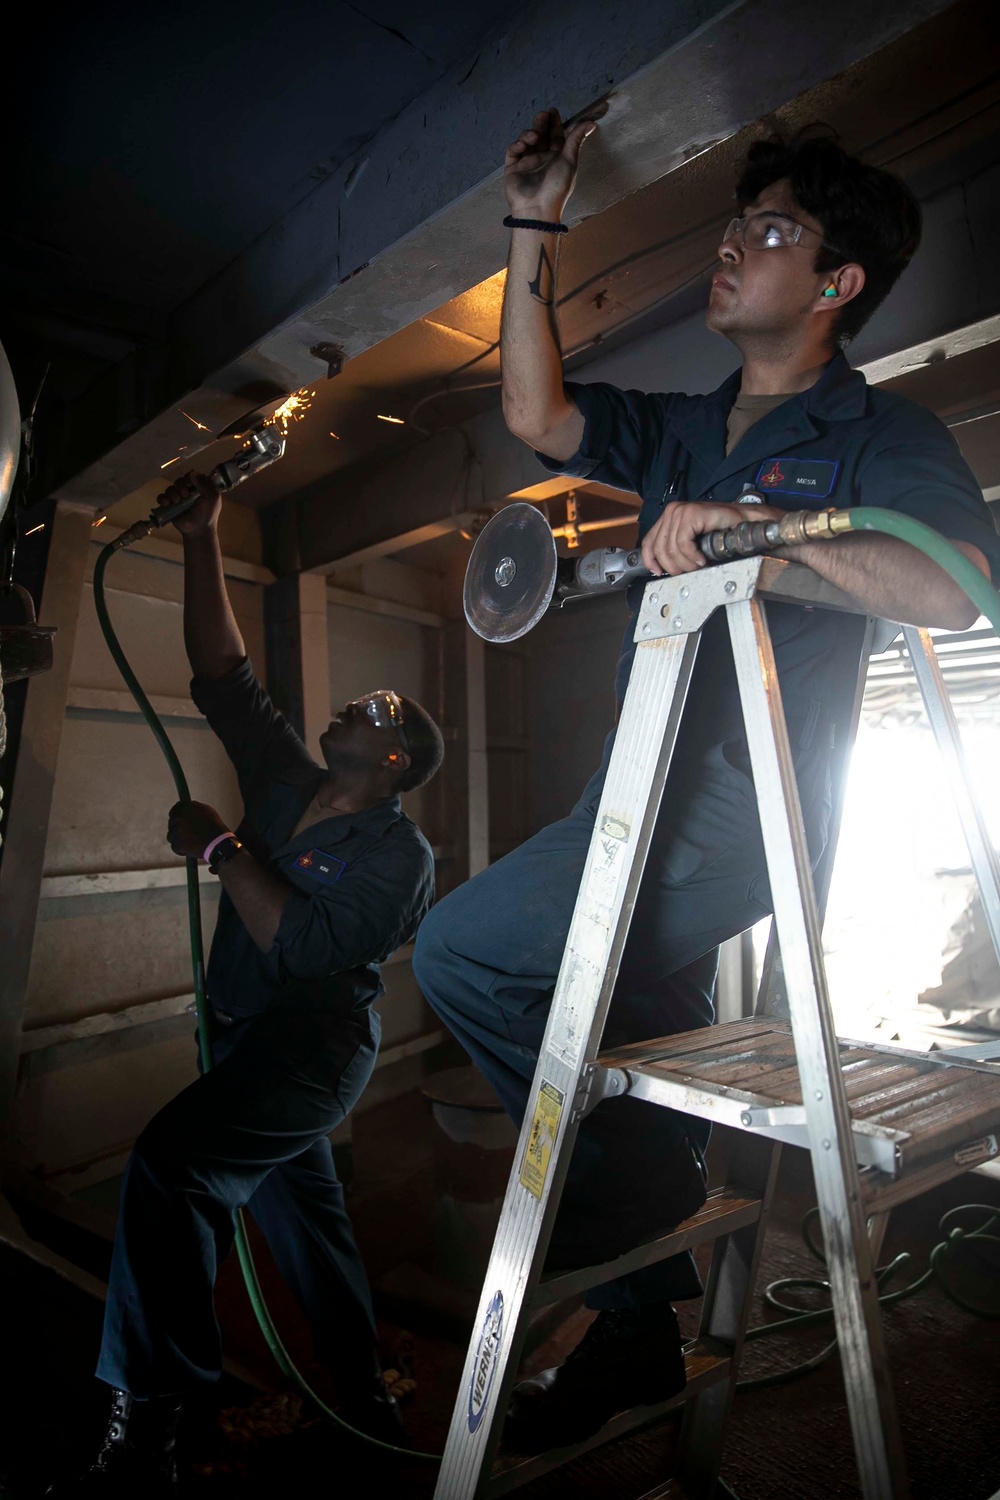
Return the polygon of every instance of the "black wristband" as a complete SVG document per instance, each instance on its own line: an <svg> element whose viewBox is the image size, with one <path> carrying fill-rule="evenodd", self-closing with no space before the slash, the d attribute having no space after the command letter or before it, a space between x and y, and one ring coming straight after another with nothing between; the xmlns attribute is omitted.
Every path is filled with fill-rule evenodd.
<svg viewBox="0 0 1000 1500"><path fill-rule="evenodd" d="M243 849L242 843L233 835L229 835L219 843L213 852L209 868L210 874L217 875L219 867L227 862Z"/></svg>
<svg viewBox="0 0 1000 1500"><path fill-rule="evenodd" d="M547 233L565 234L569 232L569 226L559 222L553 222L522 218L518 218L508 215L503 220L504 227L513 228L522 228Z"/></svg>

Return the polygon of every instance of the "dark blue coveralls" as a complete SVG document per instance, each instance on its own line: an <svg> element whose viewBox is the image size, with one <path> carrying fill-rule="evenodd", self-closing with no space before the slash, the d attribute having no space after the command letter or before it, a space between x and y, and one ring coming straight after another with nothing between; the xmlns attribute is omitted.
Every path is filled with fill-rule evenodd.
<svg viewBox="0 0 1000 1500"><path fill-rule="evenodd" d="M741 386L738 370L708 397L623 391L606 384L566 385L586 421L581 449L565 463L538 456L547 469L639 494L641 539L673 498L735 503L746 486L761 490L771 505L792 510L863 504L897 509L983 551L1000 582L1000 541L980 489L947 429L933 414L900 396L874 389L837 354L816 384L761 417L726 456L727 418ZM615 1046L711 1024L719 944L772 911L727 623L721 610L705 628L685 713L605 1029L604 1045ZM614 737L611 731L602 763L571 812L438 903L419 933L413 966L428 1001L492 1082L516 1122L524 1113ZM637 1242L684 1215L669 1213L670 1200L688 1189L691 1156L686 1134L703 1143L699 1122L627 1097L602 1103L580 1129L554 1233L567 1244L601 1243L602 1226L613 1225ZM865 623L858 617L769 602L768 611L812 858L817 860L825 843L831 808L830 766L838 725L833 705L852 699ZM649 1301L697 1295L701 1289L691 1258L684 1255L635 1273L590 1294L592 1307L633 1307ZM643 585L629 590L630 614L616 684L619 704L624 696L634 650L632 634Z"/></svg>
<svg viewBox="0 0 1000 1500"><path fill-rule="evenodd" d="M246 1205L264 1233L280 1271L311 1323L317 1354L346 1383L376 1372L376 1334L369 1289L335 1170L328 1135L360 1097L374 1066L381 1026L371 1004L383 993L378 963L412 937L433 896L433 855L424 837L392 796L357 814L337 815L290 836L325 775L244 662L218 680L194 680L191 695L221 740L237 771L245 812L238 836L252 854L288 884L290 891L271 950L260 952L223 890L207 973L208 998L217 1019L212 1068L164 1107L140 1134L126 1167L97 1376L143 1398L189 1391L219 1378L222 1351L212 1298L216 1269L233 1244L235 1212Z"/></svg>

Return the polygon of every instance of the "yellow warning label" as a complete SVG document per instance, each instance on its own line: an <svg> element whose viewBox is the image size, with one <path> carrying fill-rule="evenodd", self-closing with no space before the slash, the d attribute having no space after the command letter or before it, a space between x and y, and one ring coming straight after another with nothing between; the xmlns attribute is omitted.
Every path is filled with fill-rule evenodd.
<svg viewBox="0 0 1000 1500"><path fill-rule="evenodd" d="M543 1081L537 1099L528 1142L520 1174L520 1183L538 1199L541 1199L563 1106L565 1095L549 1082Z"/></svg>

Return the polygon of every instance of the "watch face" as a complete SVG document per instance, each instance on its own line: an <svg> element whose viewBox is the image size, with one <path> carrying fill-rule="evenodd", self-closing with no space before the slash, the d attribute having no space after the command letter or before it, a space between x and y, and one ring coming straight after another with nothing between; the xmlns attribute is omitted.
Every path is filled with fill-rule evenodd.
<svg viewBox="0 0 1000 1500"><path fill-rule="evenodd" d="M216 847L209 868L214 873L217 867L225 863L235 855L244 846L233 836L229 836Z"/></svg>

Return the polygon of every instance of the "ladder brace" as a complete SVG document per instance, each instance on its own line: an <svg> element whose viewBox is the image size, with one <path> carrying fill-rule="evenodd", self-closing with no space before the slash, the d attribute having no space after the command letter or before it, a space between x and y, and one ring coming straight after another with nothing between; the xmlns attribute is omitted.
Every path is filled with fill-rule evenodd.
<svg viewBox="0 0 1000 1500"><path fill-rule="evenodd" d="M580 1121L590 1115L596 1106L608 1098L622 1097L630 1091L631 1083L628 1073L622 1069L605 1067L590 1062L584 1070L575 1096L570 1118L571 1123Z"/></svg>

